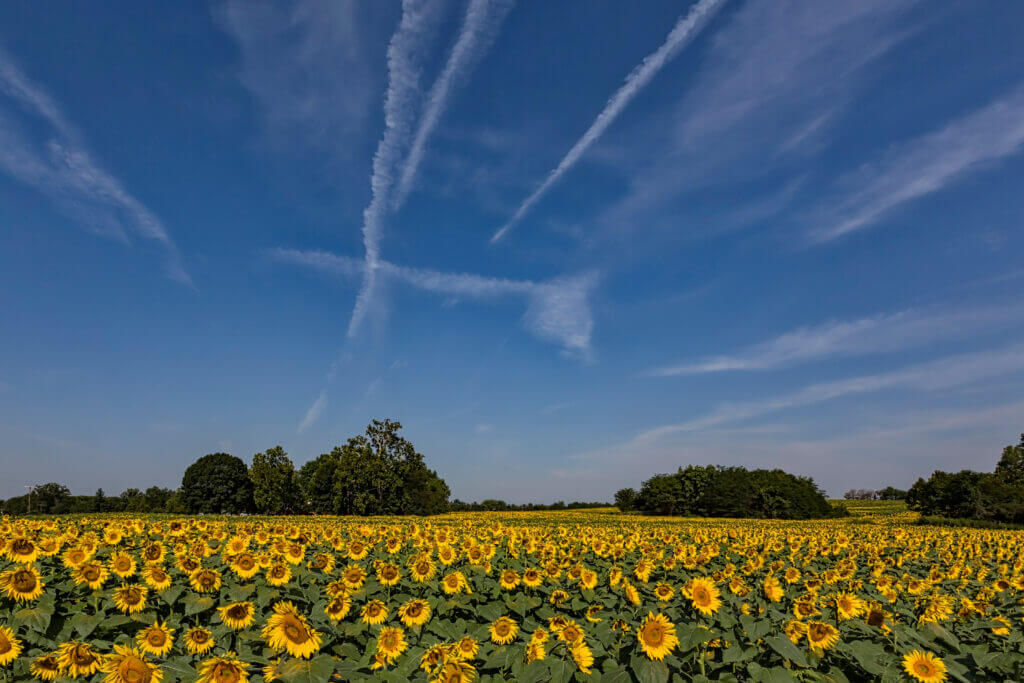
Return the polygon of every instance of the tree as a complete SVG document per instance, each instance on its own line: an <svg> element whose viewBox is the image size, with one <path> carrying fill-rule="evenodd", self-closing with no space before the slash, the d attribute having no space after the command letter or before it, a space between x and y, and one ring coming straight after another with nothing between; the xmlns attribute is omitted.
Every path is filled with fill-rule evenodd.
<svg viewBox="0 0 1024 683"><path fill-rule="evenodd" d="M329 453L322 454L315 459L307 462L300 468L298 475L299 482L305 498L306 507L318 514L330 514L334 511L336 475L341 455L341 449L336 447Z"/></svg>
<svg viewBox="0 0 1024 683"><path fill-rule="evenodd" d="M183 476L181 490L181 501L188 513L207 513L232 514L252 512L254 508L253 487L246 465L241 459L226 453L214 453L202 457L188 467Z"/></svg>
<svg viewBox="0 0 1024 683"><path fill-rule="evenodd" d="M628 512L633 510L636 502L637 492L632 488L624 488L616 491L614 498L616 507L622 512Z"/></svg>
<svg viewBox="0 0 1024 683"><path fill-rule="evenodd" d="M120 496L119 511L138 513L150 511L144 494L138 488L128 488Z"/></svg>
<svg viewBox="0 0 1024 683"><path fill-rule="evenodd" d="M1024 434L1021 434L1021 440L1019 444L1007 446L1003 450L1002 455L996 467L995 472L1002 480L1011 485L1024 485Z"/></svg>
<svg viewBox="0 0 1024 683"><path fill-rule="evenodd" d="M249 474L253 487L253 495L257 511L264 514L280 515L299 512L305 507L297 473L291 460L280 445L254 455Z"/></svg>
<svg viewBox="0 0 1024 683"><path fill-rule="evenodd" d="M157 486L152 486L147 488L144 494L147 507L149 511L154 512L160 511L165 512L169 511L168 504L174 494L173 490Z"/></svg>
<svg viewBox="0 0 1024 683"><path fill-rule="evenodd" d="M50 482L35 488L31 494L31 509L34 514L59 514L67 512L70 495L70 491L67 486L54 482Z"/></svg>
<svg viewBox="0 0 1024 683"><path fill-rule="evenodd" d="M95 494L93 502L92 511L100 513L105 512L107 505L106 498L103 488L98 488Z"/></svg>
<svg viewBox="0 0 1024 683"><path fill-rule="evenodd" d="M876 492L878 500L904 500L907 496L907 491L890 486L888 486Z"/></svg>

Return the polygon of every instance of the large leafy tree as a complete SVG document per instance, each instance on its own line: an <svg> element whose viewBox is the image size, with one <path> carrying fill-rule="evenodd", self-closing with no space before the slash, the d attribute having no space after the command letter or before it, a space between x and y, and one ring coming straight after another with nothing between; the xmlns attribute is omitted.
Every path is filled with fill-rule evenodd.
<svg viewBox="0 0 1024 683"><path fill-rule="evenodd" d="M305 508L298 476L291 460L280 445L254 455L249 475L253 485L253 495L257 511L264 514L286 514L300 512Z"/></svg>
<svg viewBox="0 0 1024 683"><path fill-rule="evenodd" d="M188 513L235 513L252 512L255 507L253 496L253 487L246 465L241 459L226 453L215 453L204 456L188 467L183 476L181 490L181 501Z"/></svg>
<svg viewBox="0 0 1024 683"><path fill-rule="evenodd" d="M996 467L995 474L1001 478L1006 483L1017 486L1024 485L1024 434L1021 434L1021 440L1019 444L1007 446L1003 450L1002 455Z"/></svg>

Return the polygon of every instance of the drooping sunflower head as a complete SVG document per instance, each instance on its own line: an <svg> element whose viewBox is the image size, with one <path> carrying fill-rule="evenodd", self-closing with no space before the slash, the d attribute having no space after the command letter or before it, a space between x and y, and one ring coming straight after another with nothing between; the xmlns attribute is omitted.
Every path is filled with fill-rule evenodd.
<svg viewBox="0 0 1024 683"><path fill-rule="evenodd" d="M60 674L60 665L56 653L39 655L32 662L30 668L30 672L33 677L46 681L54 681Z"/></svg>
<svg viewBox="0 0 1024 683"><path fill-rule="evenodd" d="M61 672L65 673L74 678L91 676L99 669L102 663L102 658L89 644L73 641L61 645L56 653Z"/></svg>
<svg viewBox="0 0 1024 683"><path fill-rule="evenodd" d="M191 654L204 654L214 647L215 641L210 630L202 627L191 627L185 634L184 638L187 651Z"/></svg>
<svg viewBox="0 0 1024 683"><path fill-rule="evenodd" d="M474 680L476 672L474 668L468 663L464 661L457 661L453 660L445 663L438 671L436 677L432 679L432 683L467 683Z"/></svg>
<svg viewBox="0 0 1024 683"><path fill-rule="evenodd" d="M138 650L120 645L114 645L115 652L107 656L101 668L107 675L105 679L106 683L158 683L162 677L162 673L158 666L147 661L144 654Z"/></svg>
<svg viewBox="0 0 1024 683"><path fill-rule="evenodd" d="M648 658L661 660L673 650L678 644L675 626L666 616L660 613L656 615L650 613L644 618L637 631L637 638L641 648Z"/></svg>

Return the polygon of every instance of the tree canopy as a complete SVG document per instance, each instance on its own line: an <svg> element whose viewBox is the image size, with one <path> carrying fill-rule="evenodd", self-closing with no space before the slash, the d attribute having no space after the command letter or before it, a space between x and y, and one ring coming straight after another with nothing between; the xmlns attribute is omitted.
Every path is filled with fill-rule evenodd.
<svg viewBox="0 0 1024 683"><path fill-rule="evenodd" d="M190 513L223 513L232 514L253 512L255 508L253 496L253 485L250 479L248 469L241 459L226 453L213 453L200 458L186 469L182 480L181 497L186 511Z"/></svg>
<svg viewBox="0 0 1024 683"><path fill-rule="evenodd" d="M298 475L291 460L279 444L275 447L254 455L249 475L253 485L253 494L256 510L263 514L295 514L305 511L305 506Z"/></svg>

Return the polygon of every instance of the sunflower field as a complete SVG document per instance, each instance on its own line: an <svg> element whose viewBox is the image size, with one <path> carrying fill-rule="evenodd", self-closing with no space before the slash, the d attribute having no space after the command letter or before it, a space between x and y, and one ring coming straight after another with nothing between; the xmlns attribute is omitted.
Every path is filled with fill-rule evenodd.
<svg viewBox="0 0 1024 683"><path fill-rule="evenodd" d="M654 519L588 512L553 513L466 513L427 518L196 518L105 516L2 520L0 529L0 681L230 682L417 681L864 681L1023 680L1024 676L1024 558L1021 532L924 527L908 524L900 515L815 522Z"/></svg>

